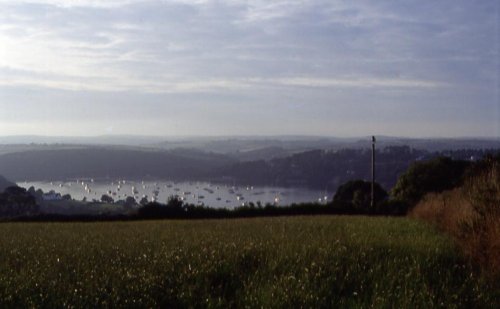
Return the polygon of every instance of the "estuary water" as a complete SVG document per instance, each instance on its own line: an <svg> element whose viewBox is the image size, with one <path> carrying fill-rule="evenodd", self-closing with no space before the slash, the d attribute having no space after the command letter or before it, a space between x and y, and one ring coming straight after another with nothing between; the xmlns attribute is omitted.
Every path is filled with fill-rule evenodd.
<svg viewBox="0 0 500 309"><path fill-rule="evenodd" d="M165 203L170 196L176 196L187 203L217 208L233 208L238 206L247 205L251 202L256 204L260 202L264 205L268 203L276 205L289 205L293 203L303 203L308 202L325 203L330 200L333 193L305 188L291 188L260 186L237 186L204 182L192 182L156 181L128 180L124 179L111 181L107 180L81 179L76 179L69 181L49 181L21 182L17 184L27 189L32 186L36 189L41 189L45 193L52 190L63 195L70 194L73 199L78 200L86 199L87 201L100 200L103 194L109 195L116 201L125 199L130 196L134 197L138 203L143 198L161 203Z"/></svg>

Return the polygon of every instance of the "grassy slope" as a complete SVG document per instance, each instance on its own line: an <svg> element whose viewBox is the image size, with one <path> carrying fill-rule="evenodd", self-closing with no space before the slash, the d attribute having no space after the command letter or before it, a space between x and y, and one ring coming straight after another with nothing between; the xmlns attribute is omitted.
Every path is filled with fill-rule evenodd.
<svg viewBox="0 0 500 309"><path fill-rule="evenodd" d="M325 307L342 306L411 307L457 306L465 307L485 305L495 307L495 295L481 284L462 261L448 239L418 222L403 218L380 218L323 216L319 217L265 218L253 219L182 221L160 221L112 223L12 223L0 224L0 298L4 305L42 305L50 307L65 305L87 306L102 305L132 305L155 306L159 304L173 306L192 305L196 306L261 305L265 307L283 305Z"/></svg>

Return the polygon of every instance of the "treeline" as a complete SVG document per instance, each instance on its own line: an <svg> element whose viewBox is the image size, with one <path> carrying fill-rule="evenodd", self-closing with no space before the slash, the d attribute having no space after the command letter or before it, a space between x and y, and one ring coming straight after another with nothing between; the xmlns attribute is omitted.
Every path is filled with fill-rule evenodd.
<svg viewBox="0 0 500 309"><path fill-rule="evenodd" d="M35 216L39 214L40 208L36 201L35 197L29 193L28 193L26 189L15 186L10 186L0 193L0 218L5 217L9 218L13 217L22 216Z"/></svg>
<svg viewBox="0 0 500 309"><path fill-rule="evenodd" d="M261 205L251 205L238 207L233 209L221 208L213 208L188 204L177 207L168 204L154 203L149 203L133 212L126 214L113 214L91 215L81 214L71 215L40 213L36 215L28 215L5 218L3 220L19 222L82 222L105 221L123 221L169 219L220 219L243 218L261 217L284 216L307 215L329 215L361 214L353 210L347 213L344 210L333 208L328 205L312 203L294 204L287 206Z"/></svg>
<svg viewBox="0 0 500 309"><path fill-rule="evenodd" d="M263 160L246 162L240 162L220 168L213 175L214 179L218 177L222 180L231 180L240 184L245 184L283 186L303 186L322 190L335 191L341 184L354 179L371 179L371 149L345 149L333 151L316 150L295 154L289 157L273 159L268 161ZM376 159L377 181L385 188L392 188L401 174L405 172L412 163L419 161L423 161L442 156L446 156L456 160L477 160L493 150L475 150L471 149L441 152L430 152L423 150L413 149L407 146L390 146L376 151Z"/></svg>

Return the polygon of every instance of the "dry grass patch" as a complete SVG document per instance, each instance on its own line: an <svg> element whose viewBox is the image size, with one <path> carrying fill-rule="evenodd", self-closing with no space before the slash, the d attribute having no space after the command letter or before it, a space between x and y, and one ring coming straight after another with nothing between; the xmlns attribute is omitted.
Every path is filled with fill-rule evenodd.
<svg viewBox="0 0 500 309"><path fill-rule="evenodd" d="M418 218L431 223L454 237L460 246L469 257L483 269L488 276L500 276L500 164L496 162L490 162L487 167L471 178L462 186L453 190L437 194L429 194L410 212L410 216Z"/></svg>

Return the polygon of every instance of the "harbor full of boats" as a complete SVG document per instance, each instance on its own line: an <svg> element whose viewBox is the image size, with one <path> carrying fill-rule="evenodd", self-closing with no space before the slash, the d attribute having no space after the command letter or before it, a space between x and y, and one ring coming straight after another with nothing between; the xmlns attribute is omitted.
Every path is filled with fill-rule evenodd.
<svg viewBox="0 0 500 309"><path fill-rule="evenodd" d="M97 180L92 179L75 179L67 181L52 181L22 182L17 184L27 189L31 187L47 192L54 191L62 195L70 194L73 199L91 201L95 200L100 201L103 194L111 197L115 201L124 200L132 196L137 202L144 201L166 203L169 197L173 196L190 204L221 208L231 208L248 205L250 203L254 203L281 205L289 205L293 203L307 203L311 202L324 203L331 199L330 192L301 188L263 187L249 185L241 186L203 182L184 182L118 179L112 180Z"/></svg>

